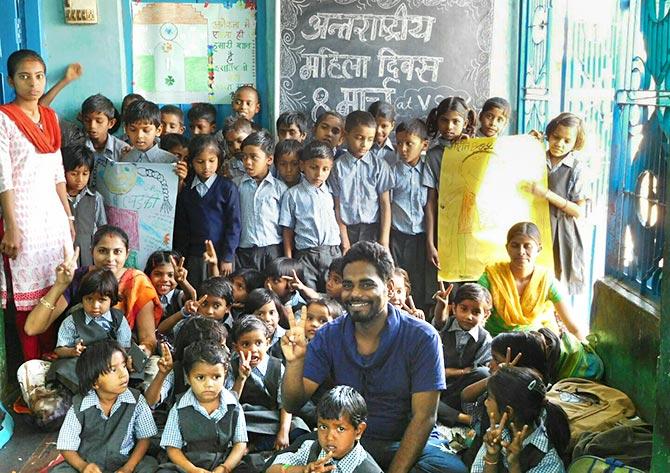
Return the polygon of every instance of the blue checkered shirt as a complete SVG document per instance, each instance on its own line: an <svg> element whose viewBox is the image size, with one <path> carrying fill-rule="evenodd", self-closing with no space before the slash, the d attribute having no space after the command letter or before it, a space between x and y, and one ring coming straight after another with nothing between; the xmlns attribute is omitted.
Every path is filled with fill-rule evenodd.
<svg viewBox="0 0 670 473"><path fill-rule="evenodd" d="M356 444L352 450L339 460L333 458L332 462L335 467L334 473L353 473L356 468L367 458L367 453L360 443L356 441ZM293 453L283 453L278 455L272 464L277 464L295 466L306 466L309 456L309 452L315 440L306 440L301 446L297 452ZM317 460L326 456L326 452L322 449L318 455Z"/></svg>
<svg viewBox="0 0 670 473"><path fill-rule="evenodd" d="M76 328L72 315L68 315L63 321L58 332L57 347L74 347L81 338ZM122 347L126 348L130 347L132 334L127 320L123 318L116 335L116 340ZM85 322L88 326L91 323L96 323L109 333L112 325L112 316L110 310L98 317L92 317L85 313Z"/></svg>

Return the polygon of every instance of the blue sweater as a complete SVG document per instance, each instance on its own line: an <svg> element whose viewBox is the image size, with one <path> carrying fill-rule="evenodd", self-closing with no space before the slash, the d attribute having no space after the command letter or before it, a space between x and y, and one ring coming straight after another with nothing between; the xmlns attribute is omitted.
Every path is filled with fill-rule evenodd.
<svg viewBox="0 0 670 473"><path fill-rule="evenodd" d="M174 248L185 256L201 256L205 250L204 241L208 239L212 241L216 250L219 261L232 262L238 246L241 231L239 193L236 185L230 179L218 176L204 197L200 197L196 189L191 187L192 179L188 179L183 189L179 194L177 199L174 232Z"/></svg>

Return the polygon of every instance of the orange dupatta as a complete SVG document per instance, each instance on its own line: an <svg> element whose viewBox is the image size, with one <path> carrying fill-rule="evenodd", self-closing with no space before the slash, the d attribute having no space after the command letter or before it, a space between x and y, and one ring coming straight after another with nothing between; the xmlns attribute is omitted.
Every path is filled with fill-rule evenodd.
<svg viewBox="0 0 670 473"><path fill-rule="evenodd" d="M6 114L16 125L24 135L35 147L40 154L53 153L59 149L61 145L61 133L56 113L50 108L39 105L40 118L41 128L27 116L19 106L13 103L0 105L0 111Z"/></svg>
<svg viewBox="0 0 670 473"><path fill-rule="evenodd" d="M136 320L137 314L148 302L153 301L154 305L154 318L155 326L157 327L161 319L163 309L156 291L147 276L143 273L137 270L131 269L127 269L119 280L119 292L121 299L115 307L123 311L130 326L133 330Z"/></svg>

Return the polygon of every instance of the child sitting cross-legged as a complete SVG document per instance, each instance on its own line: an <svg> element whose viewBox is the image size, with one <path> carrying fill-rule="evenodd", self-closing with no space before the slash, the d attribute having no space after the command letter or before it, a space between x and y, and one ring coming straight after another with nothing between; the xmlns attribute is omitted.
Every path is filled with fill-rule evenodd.
<svg viewBox="0 0 670 473"><path fill-rule="evenodd" d="M59 433L57 446L66 461L52 468L51 473L84 472L88 473L119 472L153 473L157 463L153 457L145 456L151 437L158 432L147 402L139 392L128 388L129 374L126 365L126 353L116 341L105 340L88 346L77 361L76 368L81 393L74 397L72 406L68 412Z"/></svg>
<svg viewBox="0 0 670 473"><path fill-rule="evenodd" d="M269 335L268 327L256 316L248 315L236 321L233 328L233 343L238 356L233 358L229 386L232 381L232 390L237 394L245 412L251 451L262 451L286 448L290 440L310 431L307 426L299 417L294 417L282 408L280 391L284 370L280 360L267 354Z"/></svg>
<svg viewBox="0 0 670 473"><path fill-rule="evenodd" d="M357 391L348 386L337 386L329 391L321 400L318 405L317 441L306 439L298 451L279 454L266 473L334 472L369 473L382 471L372 457L360 444L360 439L366 428L367 407L364 399Z"/></svg>
<svg viewBox="0 0 670 473"><path fill-rule="evenodd" d="M161 447L165 448L170 462L161 464L156 472L197 472L230 473L238 466L246 450L247 434L244 413L235 395L226 389L224 385L229 364L229 357L225 348L212 343L197 342L188 346L184 351L183 366L190 388L184 394L179 396L169 414L161 439Z"/></svg>

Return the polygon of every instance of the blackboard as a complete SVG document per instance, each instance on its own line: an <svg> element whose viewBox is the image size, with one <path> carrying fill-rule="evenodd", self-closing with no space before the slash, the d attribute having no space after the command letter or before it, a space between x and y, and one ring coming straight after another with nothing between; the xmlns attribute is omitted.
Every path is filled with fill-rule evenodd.
<svg viewBox="0 0 670 473"><path fill-rule="evenodd" d="M380 100L389 101L395 105L399 120L415 117L422 118L446 96L460 95L478 108L488 97L492 24L493 20L493 0L281 0L280 111L302 110L313 120L325 110L335 110L345 115L354 110L367 109L370 103Z"/></svg>

